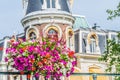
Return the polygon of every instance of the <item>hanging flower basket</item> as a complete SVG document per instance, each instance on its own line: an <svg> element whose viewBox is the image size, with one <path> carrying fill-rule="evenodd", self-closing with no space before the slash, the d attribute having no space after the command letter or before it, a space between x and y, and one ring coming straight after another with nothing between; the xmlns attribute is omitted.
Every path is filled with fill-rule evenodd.
<svg viewBox="0 0 120 80"><path fill-rule="evenodd" d="M29 72L33 75L37 77L40 75L45 76L47 78L49 78L51 75L58 80L61 76L69 76L73 71L76 64L76 59L74 55L74 52L67 48L65 43L62 39L55 41L57 40L53 40L46 38L42 38L42 41L35 40L33 41L26 41L20 40L16 41L12 40L9 42L9 46L6 50L7 56L5 59L6 62L14 68L22 72L22 71Z"/></svg>

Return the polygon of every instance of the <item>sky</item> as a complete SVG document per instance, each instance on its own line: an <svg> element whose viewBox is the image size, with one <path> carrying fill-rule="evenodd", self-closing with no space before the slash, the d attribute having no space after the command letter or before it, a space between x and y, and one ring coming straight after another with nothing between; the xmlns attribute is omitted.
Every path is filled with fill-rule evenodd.
<svg viewBox="0 0 120 80"><path fill-rule="evenodd" d="M97 23L98 27L99 26L103 29L107 29L120 31L120 18L116 18L112 20L107 20L108 14L106 12L107 9L116 9L116 7L118 3L119 1L120 3L120 0L74 0L74 3L72 8L72 12L73 14L82 15L86 17L87 21L91 28L94 24L95 23ZM22 4L22 0L0 0L0 39L1 39L6 36L12 36L14 34L18 34L24 32L23 29L23 27L21 23L21 19L24 17L24 13Z"/></svg>

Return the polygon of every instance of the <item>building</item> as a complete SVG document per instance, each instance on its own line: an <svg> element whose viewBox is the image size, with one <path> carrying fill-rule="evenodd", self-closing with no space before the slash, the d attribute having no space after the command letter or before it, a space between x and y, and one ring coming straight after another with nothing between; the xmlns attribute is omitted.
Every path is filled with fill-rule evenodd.
<svg viewBox="0 0 120 80"><path fill-rule="evenodd" d="M107 44L107 39L116 39L117 41L117 31L105 30L99 28L98 29L96 25L92 28L90 28L90 27L86 20L85 16L73 15L71 12L70 6L72 5L72 1L74 0L23 0L23 3L25 14L24 18L21 21L25 32L21 34L15 35L12 37L4 37L4 38L0 40L0 67L1 71L14 71L12 68L8 67L4 60L6 54L5 53L5 49L6 49L8 45L7 46L8 41L14 37L16 39L21 38L25 38L29 40L35 39L39 39L40 40L42 35L45 36L57 35L57 38L59 38L63 37L66 41L67 42L66 44L70 49L75 50L77 58L77 65L75 69L75 72L87 72L85 73L91 72L95 72L100 73L104 72L106 67L106 63L100 63L98 60L98 59L103 52L105 51L105 47ZM93 80L89 77L72 76L67 79L71 80ZM13 76L9 76L9 78L4 76L3 78L1 75L0 79L3 80L10 80L14 78ZM107 80L112 80L107 78L109 77L99 77L98 80L102 80L100 79Z"/></svg>
<svg viewBox="0 0 120 80"><path fill-rule="evenodd" d="M105 63L99 62L98 59L104 52L106 48L107 44L107 40L109 39L118 41L117 34L119 32L110 30L104 30L96 27L96 25L92 27L94 28L89 28L88 24L85 19L82 21L80 20L86 17L82 17L78 16L76 17L80 19L75 19L78 20L79 24L77 24L78 25L83 23L83 26L84 27L77 26L74 23L73 29L74 27L75 47L75 51L78 58L77 57L78 61L78 64L76 70L76 72L89 73L105 73L105 69L107 68L107 64ZM98 77L97 80L111 80L111 78L105 77L101 76L103 77ZM80 80L93 80L89 77L82 77L82 79ZM78 22L75 21L76 24ZM80 79L76 79L74 80L78 80ZM80 23L81 21L82 23Z"/></svg>

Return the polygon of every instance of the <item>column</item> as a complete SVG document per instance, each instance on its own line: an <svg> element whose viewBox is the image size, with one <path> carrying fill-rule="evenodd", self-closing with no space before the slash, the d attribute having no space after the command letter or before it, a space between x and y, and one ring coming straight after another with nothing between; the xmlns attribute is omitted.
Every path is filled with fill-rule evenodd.
<svg viewBox="0 0 120 80"><path fill-rule="evenodd" d="M42 9L47 9L47 2L48 1L44 0L43 1Z"/></svg>

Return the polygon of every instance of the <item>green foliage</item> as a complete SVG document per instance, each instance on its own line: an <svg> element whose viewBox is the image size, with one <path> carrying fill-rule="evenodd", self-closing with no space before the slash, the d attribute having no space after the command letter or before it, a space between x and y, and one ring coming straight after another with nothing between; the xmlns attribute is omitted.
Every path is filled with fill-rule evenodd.
<svg viewBox="0 0 120 80"><path fill-rule="evenodd" d="M99 57L99 61L101 61L106 62L108 67L107 67L106 71L111 72L114 66L116 73L120 73L120 42L113 40L109 40L107 41L108 43L106 49L104 53L101 57L100 59ZM120 40L120 33L118 33L118 40ZM120 77L116 77L115 80L120 80Z"/></svg>
<svg viewBox="0 0 120 80"><path fill-rule="evenodd" d="M119 3L116 10L111 10L109 9L106 11L109 15L108 20L112 20L113 18L120 17L120 1Z"/></svg>

